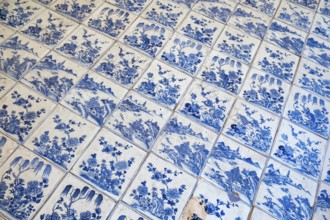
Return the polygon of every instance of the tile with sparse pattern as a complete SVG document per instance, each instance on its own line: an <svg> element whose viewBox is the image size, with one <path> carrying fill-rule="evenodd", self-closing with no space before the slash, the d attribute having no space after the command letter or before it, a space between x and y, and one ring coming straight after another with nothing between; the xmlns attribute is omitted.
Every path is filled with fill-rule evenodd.
<svg viewBox="0 0 330 220"><path fill-rule="evenodd" d="M8 76L1 74L0 75L0 98L1 98L15 85L15 81L8 77Z"/></svg>
<svg viewBox="0 0 330 220"><path fill-rule="evenodd" d="M0 23L0 43L4 42L4 41L15 33L15 31L4 25Z"/></svg>
<svg viewBox="0 0 330 220"><path fill-rule="evenodd" d="M15 151L18 146L18 143L17 143L11 139L4 135L0 133L0 166L4 163L11 154Z"/></svg>

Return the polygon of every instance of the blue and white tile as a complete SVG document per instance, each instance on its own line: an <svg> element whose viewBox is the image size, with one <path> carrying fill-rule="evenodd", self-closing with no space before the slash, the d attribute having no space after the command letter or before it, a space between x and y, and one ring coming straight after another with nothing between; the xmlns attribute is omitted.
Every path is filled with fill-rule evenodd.
<svg viewBox="0 0 330 220"><path fill-rule="evenodd" d="M177 4L170 0L154 0L148 7L141 15L143 17L147 19L158 23L173 30L177 29L178 25L183 21L189 11L189 9L181 5Z"/></svg>
<svg viewBox="0 0 330 220"><path fill-rule="evenodd" d="M19 34L13 36L0 45L0 70L10 76L16 79L19 79L37 63L49 50L39 44Z"/></svg>
<svg viewBox="0 0 330 220"><path fill-rule="evenodd" d="M28 140L25 145L27 147L37 154L47 159L53 163L66 170L70 170L72 166L77 160L86 148L96 133L99 128L71 112L65 108L59 105L54 111L42 124L39 128Z"/></svg>
<svg viewBox="0 0 330 220"><path fill-rule="evenodd" d="M8 76L1 74L0 75L0 98L1 98L15 85L15 81L8 77Z"/></svg>
<svg viewBox="0 0 330 220"><path fill-rule="evenodd" d="M200 80L195 80L192 84L176 110L180 112L187 117L217 132L220 132L232 106L236 98Z"/></svg>
<svg viewBox="0 0 330 220"><path fill-rule="evenodd" d="M198 0L172 0L172 1L177 3L178 4L182 5L190 9L194 6L194 4L198 2Z"/></svg>
<svg viewBox="0 0 330 220"><path fill-rule="evenodd" d="M56 1L57 0L36 0L37 2L43 4L47 6L51 5L52 3Z"/></svg>
<svg viewBox="0 0 330 220"><path fill-rule="evenodd" d="M276 77L262 71L252 68L249 73L246 79L241 91L240 96L247 101L260 106L278 115L282 115L286 100L289 94L290 85L284 81Z"/></svg>
<svg viewBox="0 0 330 220"><path fill-rule="evenodd" d="M235 10L228 22L228 26L229 25L238 29L250 35L259 39L263 39L264 35L265 37L266 32L271 20L269 17L263 14L244 6L238 6Z"/></svg>
<svg viewBox="0 0 330 220"><path fill-rule="evenodd" d="M330 129L330 117L329 113L330 107L330 103L322 98L298 87L297 86L293 86L290 93L283 116L287 118L298 125L303 127L323 137L328 138Z"/></svg>
<svg viewBox="0 0 330 220"><path fill-rule="evenodd" d="M20 142L24 142L25 140L32 132L46 117L55 106L55 104L48 100L44 98L40 95L35 92L20 84L16 84L0 101L0 130L17 141Z"/></svg>
<svg viewBox="0 0 330 220"><path fill-rule="evenodd" d="M122 8L133 13L138 14L142 12L152 1L153 0L105 0L108 2L112 4Z"/></svg>
<svg viewBox="0 0 330 220"><path fill-rule="evenodd" d="M154 57L159 53L160 49L164 47L165 44L169 39L172 33L170 31L159 25L151 22L151 21L140 18L138 18L124 34L121 38L122 42L135 48L143 52L149 56Z"/></svg>
<svg viewBox="0 0 330 220"><path fill-rule="evenodd" d="M312 61L318 64L327 68L330 68L330 42L326 41L321 38L311 35L307 38L306 44L303 52L303 56Z"/></svg>
<svg viewBox="0 0 330 220"><path fill-rule="evenodd" d="M330 1L328 0L320 0L318 11L320 13L323 15L328 16L330 17Z"/></svg>
<svg viewBox="0 0 330 220"><path fill-rule="evenodd" d="M188 119L187 118L176 113L170 119L157 140L153 149L153 151L163 158L169 161L175 165L194 175L199 176L202 171L215 140L217 135L215 133Z"/></svg>
<svg viewBox="0 0 330 220"><path fill-rule="evenodd" d="M236 95L239 92L247 74L249 67L243 63L234 59L227 55L218 52L214 50L212 50L202 67L198 75L198 77L207 82Z"/></svg>
<svg viewBox="0 0 330 220"><path fill-rule="evenodd" d="M14 141L6 136L0 133L0 166L4 163L11 154L15 151L18 146L18 144Z"/></svg>
<svg viewBox="0 0 330 220"><path fill-rule="evenodd" d="M323 181L329 185L330 185L330 148L328 144L328 149L326 155L325 153L324 165L322 175L322 181Z"/></svg>
<svg viewBox="0 0 330 220"><path fill-rule="evenodd" d="M84 153L76 163L72 170L72 172L97 188L105 194L116 200L119 199L130 183L135 176L135 172L137 171L146 155L146 152L122 139L118 136L103 128L94 139L93 141Z"/></svg>
<svg viewBox="0 0 330 220"><path fill-rule="evenodd" d="M119 203L112 214L108 219L109 220L126 220L124 219L131 220L144 220L148 219L144 217L131 209L126 205L123 203Z"/></svg>
<svg viewBox="0 0 330 220"><path fill-rule="evenodd" d="M0 173L1 177L0 183L1 187L0 209L11 219L31 219L45 202L57 184L64 174L58 169L41 158L37 156L23 147L19 147L8 159L1 167Z"/></svg>
<svg viewBox="0 0 330 220"><path fill-rule="evenodd" d="M277 219L272 216L257 208L253 208L253 210L250 217L250 220L259 220L264 219L271 220L275 220Z"/></svg>
<svg viewBox="0 0 330 220"><path fill-rule="evenodd" d="M256 1L246 0L242 0L241 3L242 4L252 8L260 12L272 17L275 13L278 7L281 0L260 0Z"/></svg>
<svg viewBox="0 0 330 220"><path fill-rule="evenodd" d="M191 11L187 17L177 30L182 34L195 40L201 43L203 43L209 46L213 46L213 45L222 31L224 27L224 25L218 22L208 18L196 12L192 11Z"/></svg>
<svg viewBox="0 0 330 220"><path fill-rule="evenodd" d="M90 72L84 76L70 92L63 101L62 104L84 118L100 126L102 126L106 121L118 104L123 98L128 91L115 83L93 72Z"/></svg>
<svg viewBox="0 0 330 220"><path fill-rule="evenodd" d="M286 120L282 120L281 124L277 133L277 136L273 146L271 156L275 159L292 168L298 172L308 176L316 180L319 179L322 171L324 156L326 152L327 143L325 139L313 134L302 128Z"/></svg>
<svg viewBox="0 0 330 220"><path fill-rule="evenodd" d="M264 156L248 148L241 145L225 136L221 135L213 148L203 173L204 178L212 182L227 192L229 197L235 198L237 200L242 200L251 206L256 192L263 169L265 167L267 158Z"/></svg>
<svg viewBox="0 0 330 220"><path fill-rule="evenodd" d="M15 31L4 25L3 26L0 22L0 43L2 43L11 36L15 33Z"/></svg>
<svg viewBox="0 0 330 220"><path fill-rule="evenodd" d="M86 18L85 24L91 28L95 29L111 37L116 38L120 36L130 25L136 17L136 15L119 8L106 3L105 3L100 7L87 19Z"/></svg>
<svg viewBox="0 0 330 220"><path fill-rule="evenodd" d="M255 202L256 205L268 213L275 216L278 219L311 219L316 192L317 183L307 178L272 160L270 160L263 176Z"/></svg>
<svg viewBox="0 0 330 220"><path fill-rule="evenodd" d="M111 116L106 125L108 128L112 129L115 133L119 134L128 140L137 145L146 149L150 149L152 146L160 131L163 127L170 116L171 111L152 102L143 97L136 92L132 91L127 94L127 95Z"/></svg>
<svg viewBox="0 0 330 220"><path fill-rule="evenodd" d="M164 161L153 154L150 154L131 185L124 196L123 201L130 205L133 208L143 213L149 217L155 219L178 219L183 210L196 182L195 178L181 171L173 165Z"/></svg>
<svg viewBox="0 0 330 220"><path fill-rule="evenodd" d="M21 82L25 84L35 90L54 101L59 102L77 82L87 71L86 69L72 61L65 58L57 53L52 51L46 56L29 72L22 78Z"/></svg>
<svg viewBox="0 0 330 220"><path fill-rule="evenodd" d="M22 28L19 30L24 34L41 43L51 47L55 46L65 37L77 27L79 24L71 20L62 16L61 15L50 10L45 10L38 16Z"/></svg>
<svg viewBox="0 0 330 220"><path fill-rule="evenodd" d="M308 34L298 29L288 25L282 22L277 20L273 20L273 21L269 28L265 37L266 40L271 43L283 49L285 49L289 51L298 55L300 55L302 52L305 40Z"/></svg>
<svg viewBox="0 0 330 220"><path fill-rule="evenodd" d="M267 42L263 42L259 48L258 52L255 59L254 58L253 66L265 72L273 75L290 82L293 80L299 61L299 57L287 51L277 47Z"/></svg>
<svg viewBox="0 0 330 220"><path fill-rule="evenodd" d="M257 51L260 44L260 40L250 36L242 32L228 26L223 30L223 31L217 41L215 47L216 50L234 57L235 58L240 60L245 63L250 64L252 61Z"/></svg>
<svg viewBox="0 0 330 220"><path fill-rule="evenodd" d="M106 196L102 194L97 191L92 187L71 174L68 174L59 185L56 189L52 195L39 212L37 218L41 220L56 219L92 219L105 220L115 206L114 202Z"/></svg>
<svg viewBox="0 0 330 220"><path fill-rule="evenodd" d="M112 45L114 41L106 37L91 29L87 28L80 26L56 47L56 50L61 53L65 56L75 61L84 66L89 67L94 64L97 59Z"/></svg>
<svg viewBox="0 0 330 220"><path fill-rule="evenodd" d="M322 14L317 13L314 20L311 30L311 33L326 40L330 41L330 18L322 15Z"/></svg>
<svg viewBox="0 0 330 220"><path fill-rule="evenodd" d="M170 108L174 109L192 81L192 77L189 76L159 61L155 60L148 68L138 82L135 84L134 89L147 97L160 104Z"/></svg>
<svg viewBox="0 0 330 220"><path fill-rule="evenodd" d="M210 49L198 42L192 40L179 34L174 34L171 39L160 53L158 58L171 65L177 68L190 74L191 75L195 75L201 66L207 55L210 51Z"/></svg>
<svg viewBox="0 0 330 220"><path fill-rule="evenodd" d="M320 0L288 0L289 2L305 7L314 11L316 11L318 4Z"/></svg>
<svg viewBox="0 0 330 220"><path fill-rule="evenodd" d="M321 219L325 220L329 220L330 218L330 186L327 185L323 183L321 183L318 191L319 191L317 195L317 201L315 207L313 218L313 220Z"/></svg>

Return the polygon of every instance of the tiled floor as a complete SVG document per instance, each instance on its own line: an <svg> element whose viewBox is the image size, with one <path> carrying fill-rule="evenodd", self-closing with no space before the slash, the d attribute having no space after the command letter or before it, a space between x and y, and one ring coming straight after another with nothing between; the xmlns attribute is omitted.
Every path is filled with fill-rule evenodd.
<svg viewBox="0 0 330 220"><path fill-rule="evenodd" d="M217 219L228 220L309 220L330 220L330 84L330 0L103 0L1 0L0 6L0 219L81 220L140 220L144 219L185 220Z"/></svg>

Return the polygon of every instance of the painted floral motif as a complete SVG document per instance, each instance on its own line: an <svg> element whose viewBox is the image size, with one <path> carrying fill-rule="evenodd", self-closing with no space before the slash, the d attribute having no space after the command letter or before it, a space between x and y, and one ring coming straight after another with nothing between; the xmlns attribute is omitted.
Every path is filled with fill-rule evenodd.
<svg viewBox="0 0 330 220"><path fill-rule="evenodd" d="M330 18L323 16L322 15L317 13L314 19L314 22L312 27L311 32L312 33L326 40L330 41Z"/></svg>
<svg viewBox="0 0 330 220"><path fill-rule="evenodd" d="M326 16L330 16L330 1L328 0L320 0L319 12L322 14Z"/></svg>
<svg viewBox="0 0 330 220"><path fill-rule="evenodd" d="M315 210L314 219L322 219L327 220L329 219L330 209L330 187L322 183L321 182L321 186L319 190L319 193L317 197L317 201Z"/></svg>
<svg viewBox="0 0 330 220"><path fill-rule="evenodd" d="M243 0L241 3L248 6L253 8L267 15L272 16L273 16L278 6L279 2L280 1L268 0Z"/></svg>
<svg viewBox="0 0 330 220"><path fill-rule="evenodd" d="M107 1L115 5L125 9L131 12L138 13L140 13L149 2L149 0L109 0Z"/></svg>
<svg viewBox="0 0 330 220"><path fill-rule="evenodd" d="M205 15L213 19L221 22L226 23L232 13L233 10L236 5L237 4L233 1L219 0L216 1L212 0L199 0L195 5L193 9L204 15Z"/></svg>
<svg viewBox="0 0 330 220"><path fill-rule="evenodd" d="M330 43L321 39L317 37L310 36L307 40L305 48L303 55L304 55L311 60L327 68L330 68Z"/></svg>
<svg viewBox="0 0 330 220"><path fill-rule="evenodd" d="M291 2L296 4L301 5L310 9L315 10L316 10L319 0L288 0Z"/></svg>

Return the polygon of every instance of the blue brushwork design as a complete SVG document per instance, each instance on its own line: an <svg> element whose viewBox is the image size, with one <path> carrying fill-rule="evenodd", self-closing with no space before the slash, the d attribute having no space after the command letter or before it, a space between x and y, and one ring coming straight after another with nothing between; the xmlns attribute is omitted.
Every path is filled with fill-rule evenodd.
<svg viewBox="0 0 330 220"><path fill-rule="evenodd" d="M1 136L0 139L0 159L3 155L2 154L3 149L5 146L7 142L7 138L3 136Z"/></svg>
<svg viewBox="0 0 330 220"><path fill-rule="evenodd" d="M329 50L330 52L330 46L328 46L323 42L311 36L311 37L308 38L306 44L306 49L311 51L308 54L308 58L327 68L330 68L330 55ZM313 51L314 49L318 51L316 53Z"/></svg>
<svg viewBox="0 0 330 220"><path fill-rule="evenodd" d="M140 13L143 9L147 2L147 0L113 0L112 3L131 12L138 13Z"/></svg>
<svg viewBox="0 0 330 220"><path fill-rule="evenodd" d="M324 15L329 16L330 16L330 0L323 0L323 4L320 5L319 12Z"/></svg>
<svg viewBox="0 0 330 220"><path fill-rule="evenodd" d="M193 8L191 7L198 1L196 0L173 0L174 2L185 5L186 6L189 8Z"/></svg>
<svg viewBox="0 0 330 220"><path fill-rule="evenodd" d="M330 217L325 215L328 213L329 213L330 207L330 196L329 192L326 189L322 189L320 192L318 198L317 196L316 211L321 210L319 211L325 212L322 216L324 220L328 220L328 217Z"/></svg>
<svg viewBox="0 0 330 220"><path fill-rule="evenodd" d="M290 0L288 1L305 7L306 7L313 10L317 10L316 9L318 5L319 0Z"/></svg>
<svg viewBox="0 0 330 220"><path fill-rule="evenodd" d="M199 2L200 6L197 9L199 12L211 18L212 19L220 21L224 23L226 23L230 16L232 12L232 5L230 4L226 1L221 1L221 5L217 5L217 0L200 0Z"/></svg>
<svg viewBox="0 0 330 220"><path fill-rule="evenodd" d="M241 3L248 6L253 8L265 14L272 16L275 12L277 8L277 5L275 5L275 1L269 0L243 0Z"/></svg>
<svg viewBox="0 0 330 220"><path fill-rule="evenodd" d="M96 7L95 2L95 0L90 0L84 4L84 3L79 2L79 0L66 0L61 2L64 2L55 5L55 10L73 18L74 19L80 22L82 22L85 18L91 14L92 10Z"/></svg>
<svg viewBox="0 0 330 220"><path fill-rule="evenodd" d="M285 21L297 27L306 31L309 31L310 25L311 27L312 22L310 19L310 14L308 14L304 11L300 10L300 7L295 6L288 4L288 8L282 8L277 18Z"/></svg>

